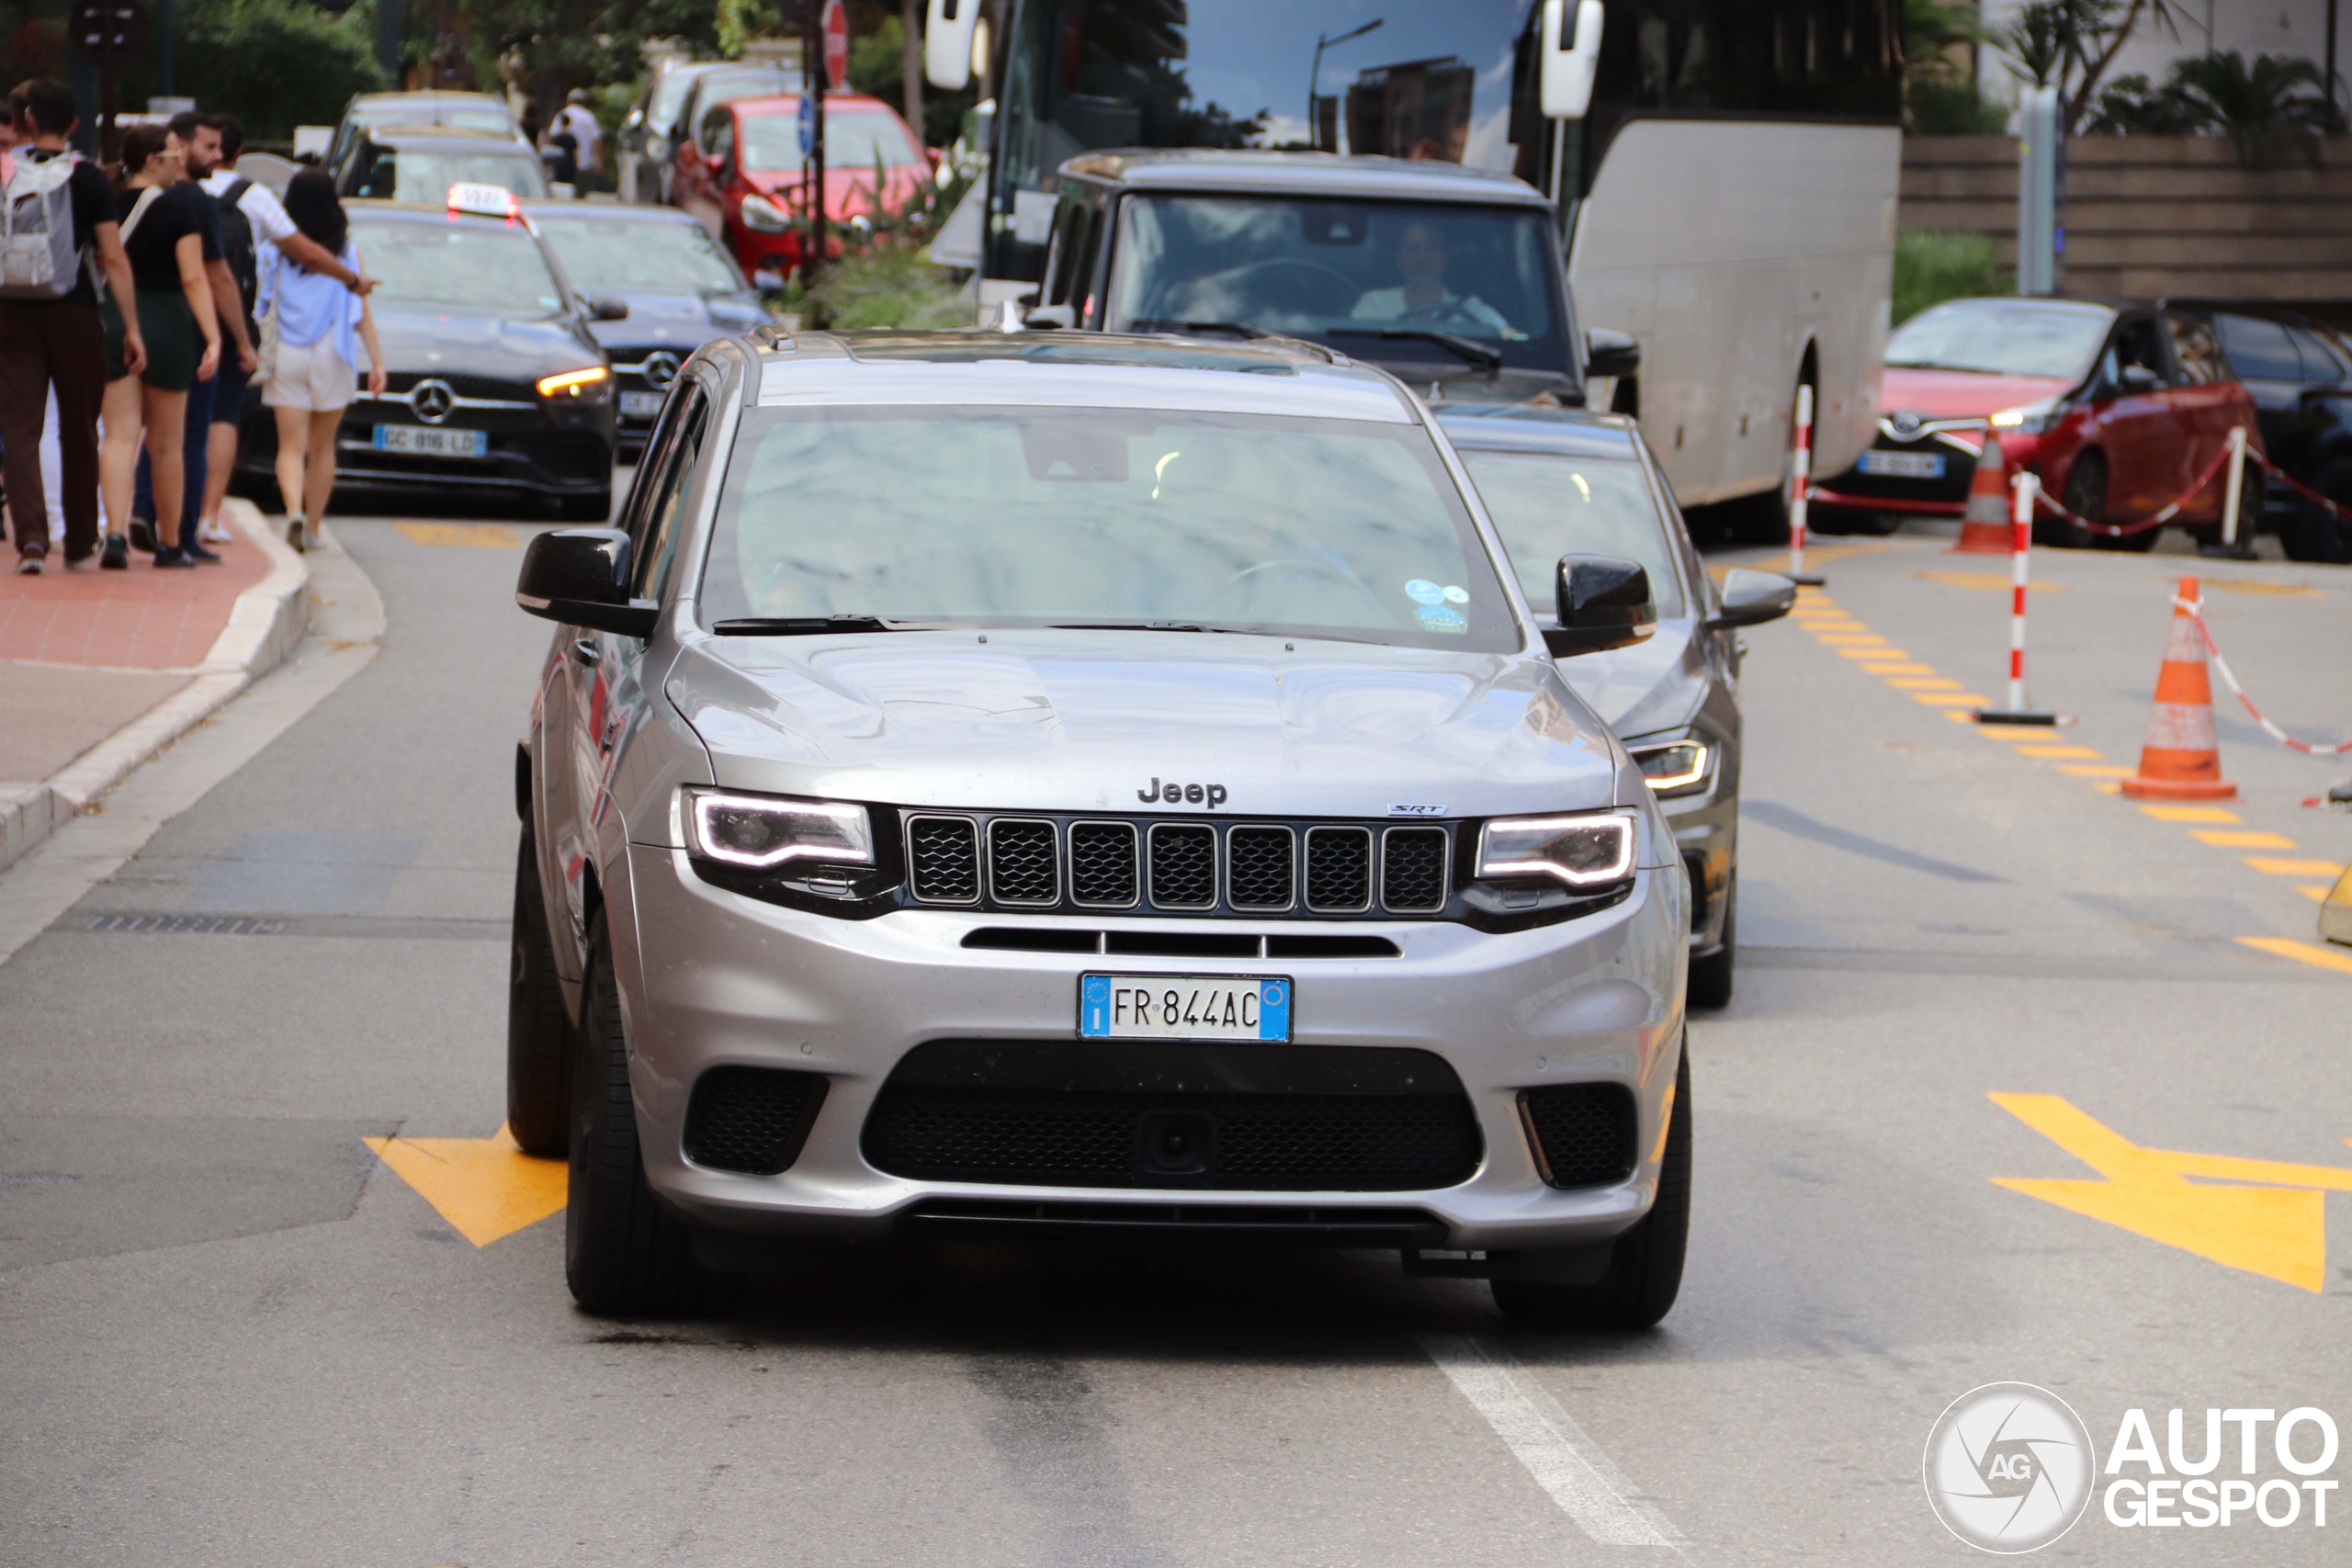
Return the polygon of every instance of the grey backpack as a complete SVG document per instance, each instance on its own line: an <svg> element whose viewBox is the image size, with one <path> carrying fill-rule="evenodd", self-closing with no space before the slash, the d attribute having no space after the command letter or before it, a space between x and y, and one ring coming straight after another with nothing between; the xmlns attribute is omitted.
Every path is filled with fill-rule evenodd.
<svg viewBox="0 0 2352 1568"><path fill-rule="evenodd" d="M81 261L75 243L70 180L81 159L71 152L36 163L20 155L14 160L14 173L0 194L0 299L25 300L60 300L73 292L81 276Z"/></svg>

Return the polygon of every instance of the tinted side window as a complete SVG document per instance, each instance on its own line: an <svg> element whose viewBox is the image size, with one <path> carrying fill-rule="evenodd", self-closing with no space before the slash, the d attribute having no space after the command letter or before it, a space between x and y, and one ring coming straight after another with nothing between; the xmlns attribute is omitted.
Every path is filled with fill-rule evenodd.
<svg viewBox="0 0 2352 1568"><path fill-rule="evenodd" d="M675 437L662 456L661 471L651 491L632 552L633 597L657 599L662 598L678 543L683 505L707 425L708 399L697 386L677 400L684 405L675 427Z"/></svg>
<svg viewBox="0 0 2352 1568"><path fill-rule="evenodd" d="M2302 380L2314 384L2331 384L2343 379L2346 374L2346 365L2340 340L2333 345L2317 333L2302 328L2290 328L2288 334L2300 352Z"/></svg>
<svg viewBox="0 0 2352 1568"><path fill-rule="evenodd" d="M2165 379L2170 379L2154 321L2139 319L2125 323L2118 329L2111 352L2114 362L2119 368L2143 367L2153 371Z"/></svg>
<svg viewBox="0 0 2352 1568"><path fill-rule="evenodd" d="M724 159L731 155L733 138L732 117L724 104L715 107L704 117L699 141L704 154Z"/></svg>
<svg viewBox="0 0 2352 1568"><path fill-rule="evenodd" d="M2211 327L2203 321L2179 316L2167 315L2164 319L2179 368L2182 385L2203 385L2230 379L2230 372Z"/></svg>
<svg viewBox="0 0 2352 1568"><path fill-rule="evenodd" d="M2298 381L2302 375L2296 348L2284 325L2262 318L2224 313L2216 318L2230 365L2241 378Z"/></svg>

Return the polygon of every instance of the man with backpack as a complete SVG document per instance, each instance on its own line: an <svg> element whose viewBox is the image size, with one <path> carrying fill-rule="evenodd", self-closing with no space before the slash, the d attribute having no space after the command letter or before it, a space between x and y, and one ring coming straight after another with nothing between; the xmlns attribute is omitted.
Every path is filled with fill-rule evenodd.
<svg viewBox="0 0 2352 1568"><path fill-rule="evenodd" d="M364 297L374 286L296 229L275 192L235 173L243 141L242 124L227 114L204 117L220 136L218 162L198 183L220 203L224 259L240 292L250 337L258 342L259 329L254 318L261 245L275 246L286 259L311 272L332 277ZM201 519L197 537L206 544L231 543L232 536L219 522L220 510L233 469L250 376L224 358L216 379L201 493Z"/></svg>
<svg viewBox="0 0 2352 1568"><path fill-rule="evenodd" d="M96 299L99 276L111 295L126 301L135 297L110 186L99 169L70 152L66 142L76 123L73 89L51 78L20 84L11 95L19 139L0 199L0 455L13 507L19 572L39 574L50 550L40 447L50 390L55 388L64 495L65 564L74 568L96 556L99 543L97 422L106 376L106 339ZM146 352L134 317L127 312L122 357L134 374L144 366Z"/></svg>

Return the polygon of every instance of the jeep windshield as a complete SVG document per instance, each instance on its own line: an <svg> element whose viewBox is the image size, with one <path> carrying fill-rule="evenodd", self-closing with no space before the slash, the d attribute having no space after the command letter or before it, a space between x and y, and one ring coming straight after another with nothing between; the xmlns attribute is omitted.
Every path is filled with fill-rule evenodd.
<svg viewBox="0 0 2352 1568"><path fill-rule="evenodd" d="M1126 199L1106 325L1114 332L1248 329L1317 340L1358 357L1480 372L1498 359L1504 367L1562 372L1570 361L1563 343L1556 262L1542 210L1524 209L1232 196L1139 196Z"/></svg>
<svg viewBox="0 0 2352 1568"><path fill-rule="evenodd" d="M859 407L756 410L747 412L729 466L700 597L705 622L721 632L880 631L944 625L1102 627L1295 636L1454 650L1514 652L1522 639L1496 570L1427 431L1417 424L1095 408Z"/></svg>

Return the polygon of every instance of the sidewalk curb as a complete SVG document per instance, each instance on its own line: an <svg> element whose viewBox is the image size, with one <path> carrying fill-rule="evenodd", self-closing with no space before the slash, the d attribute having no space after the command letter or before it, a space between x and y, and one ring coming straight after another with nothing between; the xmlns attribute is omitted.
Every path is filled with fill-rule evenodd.
<svg viewBox="0 0 2352 1568"><path fill-rule="evenodd" d="M232 497L223 502L223 517L268 558L270 570L261 581L241 593L221 633L187 686L141 716L40 784L0 796L0 869L14 863L142 763L281 662L300 644L309 626L310 601L308 564L275 536L252 502Z"/></svg>

